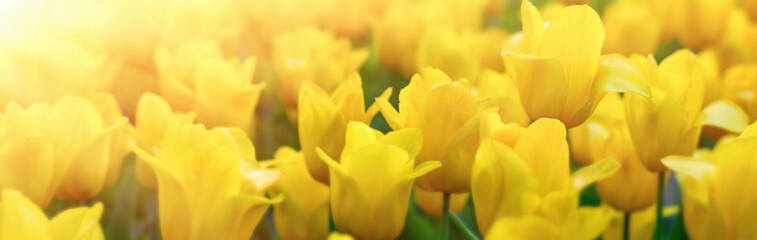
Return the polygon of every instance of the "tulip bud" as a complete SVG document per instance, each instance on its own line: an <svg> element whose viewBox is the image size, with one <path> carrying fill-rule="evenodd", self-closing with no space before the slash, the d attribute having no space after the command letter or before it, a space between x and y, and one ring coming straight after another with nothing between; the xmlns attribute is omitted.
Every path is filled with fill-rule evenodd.
<svg viewBox="0 0 757 240"><path fill-rule="evenodd" d="M16 190L7 189L3 189L0 204L0 222L4 223L0 231L0 235L5 239L74 240L87 240L104 239L104 235L101 228L99 221L103 211L103 205L98 203L91 207L80 207L68 209L60 213L52 219L48 219L44 212L29 199Z"/></svg>

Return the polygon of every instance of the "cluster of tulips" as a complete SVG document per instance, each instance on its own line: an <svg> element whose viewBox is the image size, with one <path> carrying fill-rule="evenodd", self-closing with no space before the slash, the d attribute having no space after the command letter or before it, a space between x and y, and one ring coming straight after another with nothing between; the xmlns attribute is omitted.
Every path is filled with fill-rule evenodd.
<svg viewBox="0 0 757 240"><path fill-rule="evenodd" d="M0 105L6 106L0 114L0 240L164 239L169 240L264 239L757 239L757 0L566 0L562 1L470 0L205 0L132 1L62 0L0 1Z"/></svg>

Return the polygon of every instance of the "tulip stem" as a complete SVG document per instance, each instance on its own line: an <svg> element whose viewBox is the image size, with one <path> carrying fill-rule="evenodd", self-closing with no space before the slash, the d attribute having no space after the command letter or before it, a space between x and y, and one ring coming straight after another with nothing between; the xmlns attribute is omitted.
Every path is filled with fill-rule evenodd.
<svg viewBox="0 0 757 240"><path fill-rule="evenodd" d="M628 240L629 238L629 232L630 220L631 216L630 213L626 212L624 218L623 238L624 240Z"/></svg>
<svg viewBox="0 0 757 240"><path fill-rule="evenodd" d="M440 239L443 240L447 240L448 238L449 229L450 207L450 198L451 194L449 193L443 192L443 197L442 214L440 228Z"/></svg>
<svg viewBox="0 0 757 240"><path fill-rule="evenodd" d="M656 213L656 226L654 234L654 239L662 240L664 235L663 224L662 210L664 205L664 195L665 175L665 171L659 173L658 181L658 185Z"/></svg>

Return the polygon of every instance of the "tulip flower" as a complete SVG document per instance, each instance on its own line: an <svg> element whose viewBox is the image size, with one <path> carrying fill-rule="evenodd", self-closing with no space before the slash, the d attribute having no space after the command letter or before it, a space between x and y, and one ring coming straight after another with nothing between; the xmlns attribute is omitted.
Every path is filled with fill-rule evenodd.
<svg viewBox="0 0 757 240"><path fill-rule="evenodd" d="M113 95L107 94L95 94L88 97L96 106L106 126L115 126L111 133L106 176L105 177L103 188L107 188L113 185L118 178L122 161L130 151L128 146L132 139L127 119L123 116L123 112L116 99Z"/></svg>
<svg viewBox="0 0 757 240"><path fill-rule="evenodd" d="M318 155L328 166L330 170L331 186L330 193L332 217L337 228L340 232L344 232L361 239L393 239L397 237L403 228L412 186L414 180L441 166L438 161L427 161L415 167L414 159L422 147L422 133L417 129L405 129L392 132L385 135L372 129L362 122L351 122L348 126L345 138L347 144L342 152L340 163L334 160L319 148Z"/></svg>
<svg viewBox="0 0 757 240"><path fill-rule="evenodd" d="M411 78L409 85L401 90L399 100L399 112L393 108L386 98L377 98L376 101L383 115L390 127L395 130L406 128L417 128L423 130L424 144L417 160L417 165L430 161L441 161L443 166L438 170L419 178L416 182L417 186L427 191L450 193L462 193L470 191L470 169L472 165L479 138L479 122L481 113L476 104L465 81L458 81L454 82L444 73L436 69L426 68Z"/></svg>
<svg viewBox="0 0 757 240"><path fill-rule="evenodd" d="M269 191L273 195L283 194L286 198L274 208L274 221L277 231L283 239L325 239L329 231L329 188L311 177L309 173L302 153L287 147L281 147L276 151L274 158L277 163L277 169L281 171L282 175Z"/></svg>
<svg viewBox="0 0 757 240"><path fill-rule="evenodd" d="M528 1L524 0L521 6L521 11L523 22L522 53L503 52L503 57L507 71L519 90L521 101L526 112L532 120L544 117L559 119L569 128L579 125L589 117L598 103L607 92L635 92L645 95L649 95L649 90L635 70L627 61L617 56L600 56L604 35L604 30L601 20L595 11L586 5L565 7L546 27L537 9Z"/></svg>
<svg viewBox="0 0 757 240"><path fill-rule="evenodd" d="M272 60L277 74L281 98L294 120L296 116L300 89L302 82L311 82L320 87L329 93L333 92L343 81L362 66L368 55L367 49L363 48L353 50L351 44L348 39L338 38L327 32L311 27L304 27L299 29L277 35L273 40ZM303 42L302 39L309 39Z"/></svg>
<svg viewBox="0 0 757 240"><path fill-rule="evenodd" d="M80 207L68 209L49 219L42 210L29 199L16 190L8 189L3 189L0 204L0 221L3 225L0 228L0 238L5 239L30 240L89 240L104 239L103 231L100 226L99 220L103 211L103 205L98 203L91 207Z"/></svg>
<svg viewBox="0 0 757 240"><path fill-rule="evenodd" d="M418 187L414 187L414 201L417 207L426 213L432 216L439 218L442 216L443 199L443 195L438 192L431 192L425 191ZM466 193L460 194L452 194L450 197L450 210L454 213L459 213L465 206L469 198L470 194Z"/></svg>
<svg viewBox="0 0 757 240"><path fill-rule="evenodd" d="M594 114L583 124L570 130L571 149L575 152L588 151L588 153L581 153L581 157L573 159L583 159L580 161L591 163L608 158L614 158L620 162L621 166L617 173L597 183L597 189L603 201L614 208L627 213L633 212L648 208L655 202L657 195L657 174L651 172L644 167L635 150L627 126L623 99L617 94L608 94L599 104Z"/></svg>
<svg viewBox="0 0 757 240"><path fill-rule="evenodd" d="M757 202L757 194L753 191L744 191L744 189L752 189L757 181L753 175L744 173L757 171L757 162L754 158L757 147L757 124L752 123L738 138L727 140L721 140L712 152L699 155L693 158L677 156L667 158L663 161L665 165L683 176L681 179L684 192L690 195L689 202L694 208L684 209L685 214L690 214L699 219L687 217L686 227L691 239L746 239L757 234L754 228L747 226L755 220L755 202Z"/></svg>
<svg viewBox="0 0 757 240"><path fill-rule="evenodd" d="M161 231L164 239L209 239L213 238L232 239L249 239L255 227L269 206L282 200L282 196L272 199L263 198L264 190L274 182L278 174L262 168L255 159L254 146L240 128L217 128L207 131L202 125L184 124L168 127L153 156L139 148L134 148L135 153L154 169L158 179L158 206Z"/></svg>
<svg viewBox="0 0 757 240"><path fill-rule="evenodd" d="M326 184L330 183L327 165L320 161L316 153L316 148L320 148L334 159L339 159L342 148L345 144L344 133L348 121L355 121L370 122L378 111L378 106L372 105L366 111L364 101L362 83L359 74L353 73L330 96L312 82L303 82L300 89L298 109L298 130L300 143L310 174L318 181ZM387 97L392 94L390 88L381 95Z"/></svg>
<svg viewBox="0 0 757 240"><path fill-rule="evenodd" d="M640 211L635 212L630 214L629 230L628 239L635 240L645 240L652 239L655 226L655 207L653 204L652 206ZM613 217L609 225L602 235L602 239L615 240L623 239L624 223L625 219L624 218L625 213L621 212L616 212ZM677 205L664 208L663 212L663 216L668 217L680 212Z"/></svg>
<svg viewBox="0 0 757 240"><path fill-rule="evenodd" d="M460 36L453 31L453 29L441 27L432 27L426 31L421 37L419 41L418 51L416 55L416 65L418 70L428 67L432 67L442 70L454 79L464 78L469 79L475 79L480 69L480 65L473 52L469 50L473 38L468 34Z"/></svg>
<svg viewBox="0 0 757 240"><path fill-rule="evenodd" d="M399 1L388 8L382 17L377 20L373 29L373 44L379 64L386 69L399 72L406 76L411 76L417 72L417 56L421 39L425 32L435 26L452 28L456 33L467 30L478 30L481 26L485 1L452 1L427 1L409 2Z"/></svg>
<svg viewBox="0 0 757 240"><path fill-rule="evenodd" d="M528 218L532 215L549 223L561 226L567 222L582 219L589 216L603 218L607 214L605 210L599 211L578 208L578 192L586 186L613 174L620 167L618 161L614 160L601 161L577 171L571 176L569 166L568 146L565 140L566 131L563 123L553 119L539 119L524 129L516 125L496 124L497 114L487 113L487 124L490 128L489 137L484 140L478 150L472 172L472 193L479 229L482 234L492 231L499 232L496 221L503 219L511 219ZM600 226L586 234L597 236L604 228ZM578 230L574 225L565 230ZM508 228L511 223L503 223ZM585 215L584 211L593 212Z"/></svg>
<svg viewBox="0 0 757 240"><path fill-rule="evenodd" d="M195 112L182 113L174 112L169 104L160 96L150 93L146 93L141 96L136 109L135 120L135 127L136 131L135 135L136 142L139 147L143 149L153 149L162 138L165 132L170 126L188 123L192 123L196 116ZM135 166L135 170L137 178L141 185L147 188L153 189L157 189L157 178L151 166L138 157Z"/></svg>
<svg viewBox="0 0 757 240"><path fill-rule="evenodd" d="M757 120L757 100L753 97L757 92L757 64L745 64L731 67L726 72L722 84L723 98L731 101L737 104L748 114L751 121Z"/></svg>
<svg viewBox="0 0 757 240"><path fill-rule="evenodd" d="M480 73L474 84L473 89L474 94L481 107L485 109L496 108L504 123L515 123L521 126L526 126L530 123L530 119L524 110L519 97L518 90L507 74L500 73L489 69L483 69Z"/></svg>
<svg viewBox="0 0 757 240"><path fill-rule="evenodd" d="M200 39L180 43L173 52L165 46L157 47L155 54L155 62L160 78L160 84L161 95L176 109L182 111L196 110L197 114L197 122L205 124L211 127L222 126L234 126L239 127L249 133L253 129L254 123L253 118L259 96L264 86L263 84L251 84L256 62L255 58L249 57L242 60L236 59L225 59L219 46L207 40Z"/></svg>
<svg viewBox="0 0 757 240"><path fill-rule="evenodd" d="M684 46L696 50L700 50L717 43L722 38L726 24L728 15L734 5L734 0L711 1L705 0L695 0L691 1L672 1L673 6L668 14L672 15L672 22L677 39Z"/></svg>
<svg viewBox="0 0 757 240"><path fill-rule="evenodd" d="M660 36L660 24L657 19L653 16L653 12L648 8L640 4L632 2L622 2L608 6L604 11L603 15L604 29L606 29L606 36L602 51L604 53L616 53L628 56L635 54L649 54L654 52L657 47Z"/></svg>

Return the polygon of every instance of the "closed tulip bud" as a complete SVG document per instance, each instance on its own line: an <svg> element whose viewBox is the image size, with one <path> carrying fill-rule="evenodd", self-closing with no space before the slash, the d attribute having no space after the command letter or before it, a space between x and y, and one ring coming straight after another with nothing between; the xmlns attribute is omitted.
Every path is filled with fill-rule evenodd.
<svg viewBox="0 0 757 240"><path fill-rule="evenodd" d="M642 162L647 169L653 172L660 172L666 170L660 160L668 155L691 155L696 148L701 129L698 117L702 108L704 85L701 69L693 53L688 50L679 50L664 60L658 67L653 59L636 56L632 57L632 61L642 73L652 87L651 97L642 96L637 94L626 94L625 101L626 116L631 137L635 148Z"/></svg>
<svg viewBox="0 0 757 240"><path fill-rule="evenodd" d="M423 147L417 159L417 166L429 161L438 161L442 162L443 167L420 178L416 182L417 186L427 191L451 193L462 193L470 191L470 172L479 140L481 113L465 81L452 82L447 75L436 69L426 68L412 78L408 86L401 90L399 98L399 112L393 108L386 98L377 98L377 102L384 118L395 131L405 128L417 128L423 130L424 142Z"/></svg>
<svg viewBox="0 0 757 240"><path fill-rule="evenodd" d="M594 114L583 124L576 128L570 129L571 145L572 150L579 145L592 153L584 160L591 163L608 158L613 158L619 161L621 166L617 173L597 183L597 188L602 200L614 208L626 212L635 212L649 207L655 202L657 195L657 181L658 175L646 169L639 158L633 146L628 129L624 112L623 99L617 94L610 94L601 101ZM585 135L586 141L575 141L574 134Z"/></svg>
<svg viewBox="0 0 757 240"><path fill-rule="evenodd" d="M287 109L292 113L296 113L299 99L300 87L303 82L311 82L330 93L334 91L350 74L359 70L368 56L368 51L364 48L353 50L349 39L339 38L328 32L311 27L304 27L293 31L280 34L273 38L273 46L272 59L280 85L279 90L283 102ZM293 114L295 120L297 115ZM302 39L309 39L303 42Z"/></svg>
<svg viewBox="0 0 757 240"><path fill-rule="evenodd" d="M436 192L428 192L421 189L417 187L414 187L414 201L417 207L424 211L426 213L432 216L439 218L442 216L443 197L442 193ZM452 194L450 198L450 211L454 213L459 213L465 206L469 198L470 194L466 193L460 194Z"/></svg>
<svg viewBox="0 0 757 240"><path fill-rule="evenodd" d="M318 149L318 155L329 166L331 182L330 194L331 204L331 213L335 224L339 231L347 233L360 239L393 239L397 237L403 228L413 182L417 178L439 167L440 163L436 161L425 162L415 167L414 159L420 150L423 142L421 132L416 129L403 129L383 135L360 122L351 122L348 127L346 137L347 146L343 150L340 162L335 161L324 152Z"/></svg>
<svg viewBox="0 0 757 240"><path fill-rule="evenodd" d="M649 95L649 90L632 66L624 59L614 55L600 56L604 35L604 28L598 14L590 7L585 5L565 7L546 27L537 9L528 1L524 0L521 6L521 11L523 22L522 52L503 52L503 57L507 71L519 90L522 105L531 119L536 119L544 117L559 119L569 128L579 125L587 119L607 92L637 92L643 95Z"/></svg>
<svg viewBox="0 0 757 240"><path fill-rule="evenodd" d="M68 167L70 160L56 158L54 143L53 139L42 130L45 122L49 121L52 107L46 104L38 104L32 105L25 109L15 103L11 103L6 106L3 114L0 114L0 164L0 189L14 189L20 191L41 208L46 208L56 192ZM27 180L34 179L34 181Z"/></svg>
<svg viewBox="0 0 757 240"><path fill-rule="evenodd" d="M676 37L680 41L683 46L696 50L700 50L718 43L722 37L724 32L729 13L734 6L734 0L711 1L705 0L695 0L691 1L683 0L671 1L674 6L668 14L672 15L672 21Z"/></svg>
<svg viewBox="0 0 757 240"><path fill-rule="evenodd" d="M262 197L266 187L273 183L278 175L269 173L261 168L254 158L254 147L241 128L218 128L207 131L202 125L184 124L169 127L159 145L154 151L155 155L150 154L139 148L134 148L135 153L149 164L156 172L158 183L158 206L161 231L164 239L249 239L255 227L269 206L282 200L282 195L272 200Z"/></svg>
<svg viewBox="0 0 757 240"><path fill-rule="evenodd" d="M87 200L97 195L104 187L109 168L111 153L111 140L113 135L125 125L127 119L121 118L110 125L106 125L97 108L92 102L84 98L75 96L67 96L56 102L53 106L51 118L57 121L54 126L50 126L49 134L52 138L55 148L56 157L62 161L71 161L55 196L75 202ZM124 149L116 149L121 155ZM61 160L66 158L70 160Z"/></svg>
<svg viewBox="0 0 757 240"><path fill-rule="evenodd" d="M275 153L276 169L280 170L282 175L269 191L274 195L284 194L285 199L274 208L274 220L277 231L283 239L325 239L329 231L329 188L311 177L302 154L288 147L282 147Z"/></svg>
<svg viewBox="0 0 757 240"><path fill-rule="evenodd" d="M660 36L661 27L658 21L654 16L652 10L642 5L632 2L622 2L608 6L603 13L604 28L606 29L606 37L604 45L602 49L602 53L616 53L628 56L635 54L646 54L653 53L657 46Z"/></svg>
<svg viewBox="0 0 757 240"><path fill-rule="evenodd" d="M327 165L319 159L316 153L316 148L321 148L326 154L335 159L339 159L340 154L345 143L344 134L346 126L349 121L355 121L370 122L379 109L374 105L365 110L362 82L358 74L354 73L333 92L330 96L312 82L303 82L300 89L298 109L298 130L300 143L310 174L317 180L325 184L329 184L329 175ZM392 94L390 88L381 95L387 97Z"/></svg>
<svg viewBox="0 0 757 240"><path fill-rule="evenodd" d="M16 190L7 189L3 189L0 201L0 222L4 223L0 231L0 236L4 239L33 240L90 240L105 239L99 221L103 211L103 205L98 203L91 207L80 207L68 209L60 213L51 219L48 219L44 212L29 199Z"/></svg>
<svg viewBox="0 0 757 240"><path fill-rule="evenodd" d="M188 123L192 123L195 118L195 112L184 113L174 112L169 104L160 96L150 93L144 93L140 99L137 105L135 117L135 126L136 132L134 137L138 146L143 149L153 149L162 138L165 132L170 126ZM157 180L154 172L151 166L138 157L135 164L135 170L137 178L142 186L152 189L157 189Z"/></svg>

